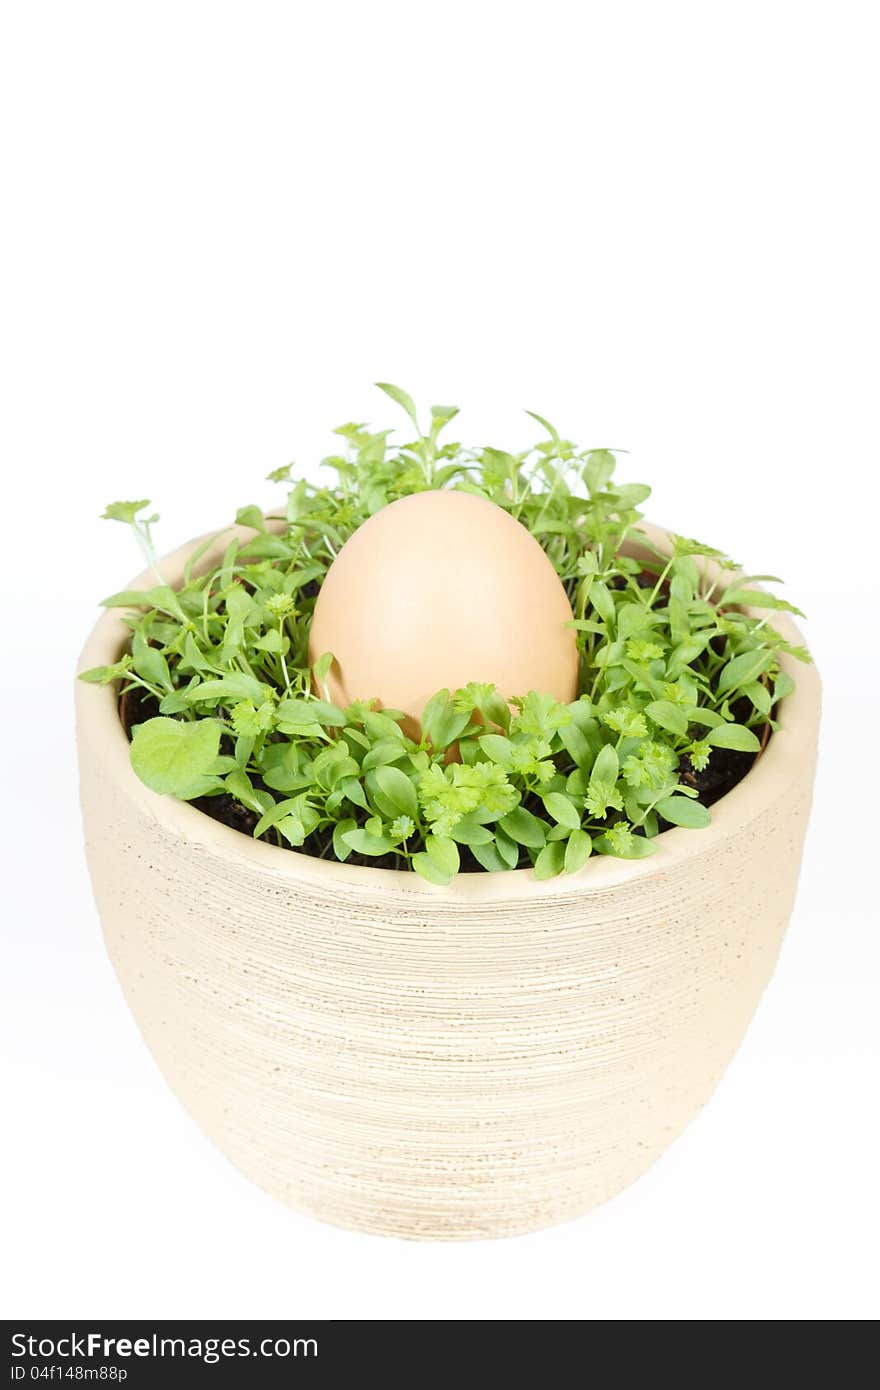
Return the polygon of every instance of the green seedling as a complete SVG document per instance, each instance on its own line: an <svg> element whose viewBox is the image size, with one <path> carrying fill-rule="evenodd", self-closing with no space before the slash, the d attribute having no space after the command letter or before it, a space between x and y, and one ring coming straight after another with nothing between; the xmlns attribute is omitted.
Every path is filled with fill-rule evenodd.
<svg viewBox="0 0 880 1390"><path fill-rule="evenodd" d="M235 520L251 534L230 536L220 563L199 574L199 553L190 558L179 590L166 585L154 552L147 502L113 503L104 516L130 526L156 578L155 588L112 595L105 605L122 609L132 635L130 649L117 664L84 673L86 681L112 683L146 715L132 728L131 765L148 788L210 807L237 802L258 837L319 856L412 869L434 885L447 885L463 867L497 873L531 865L539 879L580 870L593 852L634 859L653 853L658 833L672 826L700 829L710 822L699 784L716 759L738 754L744 771L773 734L779 704L794 686L780 656L809 657L772 628L773 612L798 610L757 585L773 576L714 577L737 568L723 553L679 535L670 535L668 552L658 550L639 528L648 486L616 482L613 450L580 449L535 415L547 437L521 454L440 440L457 410L434 406L423 432L413 400L396 386L381 387L406 413L414 433L400 445L358 423L339 428L340 450L322 462L336 477L330 486L315 486L282 467L269 476L288 490L269 523L258 506L242 507ZM321 696L332 653L324 654L312 679L306 654L311 614L324 575L347 538L376 511L401 497L430 488L461 488L492 500L527 527L546 551L570 597L581 660L580 698L565 705L540 692L502 692L480 683L436 694L425 709L420 740L408 737L395 714L363 701L340 710Z"/></svg>

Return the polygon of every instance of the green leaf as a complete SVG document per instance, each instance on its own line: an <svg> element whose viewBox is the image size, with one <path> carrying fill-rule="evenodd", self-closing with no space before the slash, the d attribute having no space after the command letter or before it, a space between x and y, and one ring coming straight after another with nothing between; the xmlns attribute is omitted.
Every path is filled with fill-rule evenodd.
<svg viewBox="0 0 880 1390"><path fill-rule="evenodd" d="M236 735L253 740L260 735L266 733L272 728L274 719L274 709L271 700L266 699L258 708L250 701L240 701L233 706L231 712L231 721Z"/></svg>
<svg viewBox="0 0 880 1390"><path fill-rule="evenodd" d="M385 382L376 382L376 386L403 409L409 417L417 431L420 434L415 404L407 392L395 385Z"/></svg>
<svg viewBox="0 0 880 1390"><path fill-rule="evenodd" d="M334 661L334 657L332 652L326 652L319 657L315 662L313 668L314 676L319 688L323 688L330 669Z"/></svg>
<svg viewBox="0 0 880 1390"><path fill-rule="evenodd" d="M645 738L648 734L648 729L644 714L638 709L623 703L616 708L609 710L601 714L602 722L617 733L627 738Z"/></svg>
<svg viewBox="0 0 880 1390"><path fill-rule="evenodd" d="M455 873L446 871L427 852L420 852L413 855L411 862L413 868L423 879L437 886L445 887L455 878Z"/></svg>
<svg viewBox="0 0 880 1390"><path fill-rule="evenodd" d="M726 605L735 605L754 608L764 608L773 610L790 612L800 617L804 616L800 609L789 603L763 591L742 588L738 589L734 588L727 591L720 602Z"/></svg>
<svg viewBox="0 0 880 1390"><path fill-rule="evenodd" d="M512 764L513 746L509 739L501 735L490 734L481 736L478 741L481 749L491 761L509 771Z"/></svg>
<svg viewBox="0 0 880 1390"><path fill-rule="evenodd" d="M460 413L459 408L452 406L447 406L435 405L431 407L432 434L435 438L447 424Z"/></svg>
<svg viewBox="0 0 880 1390"><path fill-rule="evenodd" d="M288 542L278 535L270 534L256 536L251 540L242 545L239 554L242 559L251 560L274 558L281 560L290 560L295 553Z"/></svg>
<svg viewBox="0 0 880 1390"><path fill-rule="evenodd" d="M678 645L687 641L689 634L688 609L693 600L692 585L680 574L675 574L671 580L670 585L668 608L670 625L670 632L673 642Z"/></svg>
<svg viewBox="0 0 880 1390"><path fill-rule="evenodd" d="M404 742L404 734L398 722L387 712L375 711L368 709L359 711L359 716L363 724L365 732L371 739L382 740L386 739L397 740L401 746ZM351 709L345 713L350 722L352 720Z"/></svg>
<svg viewBox="0 0 880 1390"><path fill-rule="evenodd" d="M253 837L258 838L264 834L267 829L278 826L286 819L292 819L301 825L301 820L299 814L302 804L302 796L291 798L286 798L269 806L255 826L253 832ZM289 830L293 830L292 825Z"/></svg>
<svg viewBox="0 0 880 1390"><path fill-rule="evenodd" d="M232 701L249 700L256 705L262 704L266 694L266 687L254 677L243 673L232 673L221 678L202 682L192 687L187 693L187 704L206 703L228 703Z"/></svg>
<svg viewBox="0 0 880 1390"><path fill-rule="evenodd" d="M530 848L541 848L545 845L547 827L542 821L522 806L518 806L500 820L499 825L511 839Z"/></svg>
<svg viewBox="0 0 880 1390"><path fill-rule="evenodd" d="M748 697L755 708L766 717L770 716L772 705L770 691L763 683L757 681L749 684L743 688L743 694Z"/></svg>
<svg viewBox="0 0 880 1390"><path fill-rule="evenodd" d="M589 780L586 796L586 808L590 815L601 819L605 817L609 808L621 809L622 800L616 786L619 770L619 762L616 750L612 745L604 745L597 756Z"/></svg>
<svg viewBox="0 0 880 1390"><path fill-rule="evenodd" d="M691 706L686 708L686 716L689 724L694 723L710 728L725 722L723 716L716 711L700 706Z"/></svg>
<svg viewBox="0 0 880 1390"><path fill-rule="evenodd" d="M392 763L400 759L405 751L400 741L396 739L382 739L371 747L362 762L362 768L364 772Z"/></svg>
<svg viewBox="0 0 880 1390"><path fill-rule="evenodd" d="M278 706L276 713L277 722L294 728L316 724L323 727L336 728L343 727L347 722L346 714L338 707L322 700L295 697L282 700Z"/></svg>
<svg viewBox="0 0 880 1390"><path fill-rule="evenodd" d="M506 872L512 867L501 855L495 842L485 844L471 845L471 851L474 857L484 870L488 872Z"/></svg>
<svg viewBox="0 0 880 1390"><path fill-rule="evenodd" d="M460 865L459 849L452 839L432 834L425 837L425 851L437 867L451 878L457 873Z"/></svg>
<svg viewBox="0 0 880 1390"><path fill-rule="evenodd" d="M596 578L591 585L589 601L593 608L597 611L604 622L610 624L614 622L615 616L615 605L610 591L604 581Z"/></svg>
<svg viewBox="0 0 880 1390"><path fill-rule="evenodd" d="M120 607L131 608L155 608L184 623L188 620L181 606L178 596L172 588L164 585L145 590L124 590L110 596L101 601L101 606L112 608Z"/></svg>
<svg viewBox="0 0 880 1390"><path fill-rule="evenodd" d="M591 754L588 742L583 732L574 722L558 729L558 736L564 747L578 767L586 769L590 766Z"/></svg>
<svg viewBox="0 0 880 1390"><path fill-rule="evenodd" d="M344 833L343 840L353 851L372 857L379 857L394 851L394 844L383 836L377 836L363 829L358 829Z"/></svg>
<svg viewBox="0 0 880 1390"><path fill-rule="evenodd" d="M506 732L510 723L510 707L493 684L471 682L465 687L454 692L453 699L456 709L462 712L479 713L487 726L497 725Z"/></svg>
<svg viewBox="0 0 880 1390"><path fill-rule="evenodd" d="M186 721L158 716L134 727L130 755L132 768L141 781L156 793L184 797L196 782L208 774L218 755L220 740L220 726L213 720Z"/></svg>
<svg viewBox="0 0 880 1390"><path fill-rule="evenodd" d="M725 665L720 674L717 687L719 694L725 694L753 681L772 664L774 655L770 650L746 651L733 658Z"/></svg>
<svg viewBox="0 0 880 1390"><path fill-rule="evenodd" d="M560 441L558 433L553 425L541 415L530 410L524 412L533 419L545 429L553 441L558 445Z"/></svg>
<svg viewBox="0 0 880 1390"><path fill-rule="evenodd" d="M483 824L462 819L449 830L450 837L458 843L467 845L471 847L486 845L492 843L494 839L492 832Z"/></svg>
<svg viewBox="0 0 880 1390"><path fill-rule="evenodd" d="M100 519L114 520L128 524L134 524L138 513L151 505L148 499L137 501L121 501L108 504Z"/></svg>
<svg viewBox="0 0 880 1390"><path fill-rule="evenodd" d="M793 692L795 685L793 678L785 671L780 671L774 682L773 695L773 703L780 701Z"/></svg>
<svg viewBox="0 0 880 1390"><path fill-rule="evenodd" d="M346 817L336 823L333 829L333 847L336 858L341 862L345 862L352 852L352 848L345 837L357 828L354 818Z"/></svg>
<svg viewBox="0 0 880 1390"><path fill-rule="evenodd" d="M443 751L456 741L470 722L470 710L457 710L448 689L443 689L433 696L425 707L422 718L422 732L425 739L437 751Z"/></svg>
<svg viewBox="0 0 880 1390"><path fill-rule="evenodd" d="M543 801L547 810L556 822L572 830L579 830L581 823L581 817L580 813L570 798L562 793L558 792L552 792L543 796Z"/></svg>
<svg viewBox="0 0 880 1390"><path fill-rule="evenodd" d="M589 834L580 828L572 832L565 847L564 866L565 873L569 874L577 872L584 865L592 850L592 840Z"/></svg>
<svg viewBox="0 0 880 1390"><path fill-rule="evenodd" d="M125 590L112 594L100 601L100 606L111 608L151 608L159 606L151 602L151 590Z"/></svg>
<svg viewBox="0 0 880 1390"><path fill-rule="evenodd" d="M159 713L166 715L177 715L189 709L186 698L189 687L179 690L174 690L162 696L159 702Z"/></svg>
<svg viewBox="0 0 880 1390"><path fill-rule="evenodd" d="M173 687L166 659L161 651L147 642L139 630L134 635L132 647L132 663L135 671L145 680L170 692Z"/></svg>
<svg viewBox="0 0 880 1390"><path fill-rule="evenodd" d="M184 641L184 662L195 672L202 673L214 671L211 664L198 646L191 632L187 632Z"/></svg>
<svg viewBox="0 0 880 1390"><path fill-rule="evenodd" d="M632 678L637 689L643 689L647 691L659 701L662 689L662 684L650 671L645 665L625 659L622 663L623 668Z"/></svg>
<svg viewBox="0 0 880 1390"><path fill-rule="evenodd" d="M662 817L673 825L691 828L703 828L709 825L711 819L709 811L698 801L679 795L673 795L658 802L655 809Z"/></svg>
<svg viewBox="0 0 880 1390"><path fill-rule="evenodd" d="M507 867L512 869L517 867L520 859L520 846L497 825L495 831L495 841L498 852Z"/></svg>
<svg viewBox="0 0 880 1390"><path fill-rule="evenodd" d="M130 658L124 657L113 665L94 667L80 673L79 679L87 683L109 684L124 677L130 668L131 664Z"/></svg>
<svg viewBox="0 0 880 1390"><path fill-rule="evenodd" d="M617 753L613 745L607 744L600 751L595 761L592 771L591 780L614 783L617 779L619 771L619 762Z"/></svg>
<svg viewBox="0 0 880 1390"><path fill-rule="evenodd" d="M706 736L706 741L713 747L756 753L760 751L760 742L753 731L742 725L735 723L724 723L709 730Z"/></svg>
<svg viewBox="0 0 880 1390"><path fill-rule="evenodd" d="M655 724L671 733L681 736L686 736L688 729L688 720L681 707L666 700L654 700L647 705L646 712Z"/></svg>
<svg viewBox="0 0 880 1390"><path fill-rule="evenodd" d="M291 479L291 474L292 464L286 464L278 467L272 470L266 476L267 481L280 483Z"/></svg>
<svg viewBox="0 0 880 1390"><path fill-rule="evenodd" d="M388 836L398 843L404 843L411 838L416 828L412 818L406 815L400 815L394 819L387 829Z"/></svg>
<svg viewBox="0 0 880 1390"><path fill-rule="evenodd" d="M276 822L276 828L292 847L298 847L303 844L307 836L307 830L301 818L294 814L289 814Z"/></svg>
<svg viewBox="0 0 880 1390"><path fill-rule="evenodd" d="M264 813L273 800L267 793L254 788L248 774L240 769L234 769L225 778L225 787L227 792L247 808L260 816Z"/></svg>
<svg viewBox="0 0 880 1390"><path fill-rule="evenodd" d="M639 836L632 836L624 847L616 846L610 838L607 831L594 840L594 849L599 853L625 859L640 859L649 857L657 851L657 845L654 840Z"/></svg>
<svg viewBox="0 0 880 1390"><path fill-rule="evenodd" d="M617 486L614 491L615 500L617 508L623 510L629 510L637 508L651 495L652 489L649 485L633 483Z"/></svg>
<svg viewBox="0 0 880 1390"><path fill-rule="evenodd" d="M614 472L615 466L614 455L608 450L593 450L588 456L583 472L584 480L592 497L606 487Z"/></svg>
<svg viewBox="0 0 880 1390"><path fill-rule="evenodd" d="M266 533L265 519L261 508L255 505L251 505L240 508L237 512L235 520L238 525L253 529L260 533Z"/></svg>
<svg viewBox="0 0 880 1390"><path fill-rule="evenodd" d="M290 640L276 629L272 628L256 640L254 644L257 650L275 654L281 653L286 654L290 647Z"/></svg>
<svg viewBox="0 0 880 1390"><path fill-rule="evenodd" d="M369 807L364 789L359 780L355 778L351 778L343 781L340 785L340 790L349 801L366 811Z"/></svg>
<svg viewBox="0 0 880 1390"><path fill-rule="evenodd" d="M565 846L563 841L555 841L545 845L537 856L534 866L535 879L545 880L556 876L562 872L565 858Z"/></svg>
<svg viewBox="0 0 880 1390"><path fill-rule="evenodd" d="M588 784L587 776L582 768L576 767L568 776L565 781L565 790L569 795L577 800L582 799L585 795L587 790Z"/></svg>
<svg viewBox="0 0 880 1390"><path fill-rule="evenodd" d="M418 800L415 786L408 776L401 770L390 766L384 765L376 768L375 772L376 782L384 795L394 808L395 811L409 816L415 820L418 815Z"/></svg>

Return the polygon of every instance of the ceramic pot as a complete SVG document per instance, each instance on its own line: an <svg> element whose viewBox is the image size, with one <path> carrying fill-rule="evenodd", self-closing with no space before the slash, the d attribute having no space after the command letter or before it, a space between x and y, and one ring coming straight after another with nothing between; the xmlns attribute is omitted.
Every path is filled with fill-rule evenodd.
<svg viewBox="0 0 880 1390"><path fill-rule="evenodd" d="M714 807L709 829L666 831L655 856L640 862L593 856L578 874L537 883L531 871L461 875L445 890L426 884L415 874L337 864L254 841L183 803L152 793L132 773L114 689L76 682L80 778L88 861L108 949L130 1008L159 1067L186 1110L238 1168L272 1195L321 1219L363 1231L431 1239L497 1237L532 1230L582 1214L644 1173L706 1102L734 1053L772 972L793 903L811 797L819 718L819 682L814 668L792 663L797 689L782 703L781 725L747 777ZM83 651L81 669L117 660L128 631L112 610L100 619ZM163 562L169 582L178 582L191 544ZM801 640L792 623L773 615L786 637Z"/></svg>

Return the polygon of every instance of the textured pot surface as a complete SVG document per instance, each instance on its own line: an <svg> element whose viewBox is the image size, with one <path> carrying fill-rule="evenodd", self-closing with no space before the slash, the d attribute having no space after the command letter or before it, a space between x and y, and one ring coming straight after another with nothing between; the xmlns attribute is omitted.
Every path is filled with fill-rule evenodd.
<svg viewBox="0 0 880 1390"><path fill-rule="evenodd" d="M240 1169L272 1194L325 1220L374 1232L426 1238L498 1237L540 1227L586 1212L641 1174L702 1107L734 1053L772 971L793 902L810 802L819 718L819 681L813 668L792 663L797 689L783 704L781 726L746 779L714 807L709 829L666 831L655 856L642 862L593 857L577 875L538 883L530 871L463 875L448 889L433 888L412 874L339 865L250 840L187 805L151 793L133 775L112 689L77 682L81 791L89 865L109 952L137 1023L165 1077L190 1114ZM83 653L81 669L115 660L128 635L117 615L102 616ZM164 572L175 582L190 546L168 559ZM774 617L776 627L799 641L794 625Z"/></svg>

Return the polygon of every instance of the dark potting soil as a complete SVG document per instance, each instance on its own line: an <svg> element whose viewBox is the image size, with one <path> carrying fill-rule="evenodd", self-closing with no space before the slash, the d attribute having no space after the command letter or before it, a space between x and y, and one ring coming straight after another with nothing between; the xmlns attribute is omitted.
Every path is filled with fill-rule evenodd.
<svg viewBox="0 0 880 1390"><path fill-rule="evenodd" d="M697 791L699 801L708 808L717 802L746 776L759 754L717 748L713 749L709 766L701 772L693 769L685 756L679 763L679 780ZM258 820L258 816L226 793L220 795L195 798L190 804L219 822L250 837ZM131 738L133 727L158 714L158 705L153 696L133 687L120 698L120 716L127 735ZM396 856L370 857L352 853L345 863L377 868L399 868ZM486 872L465 846L459 846L462 872ZM298 851L316 857L328 857L329 841L329 836L325 842L301 846ZM742 708L733 707L733 713L740 719L747 718L749 707L747 701ZM528 867L530 863L526 850L522 850L519 867ZM660 818L661 830L672 827ZM540 813L544 808L536 802L534 809ZM257 777L254 785L261 785Z"/></svg>
<svg viewBox="0 0 880 1390"><path fill-rule="evenodd" d="M758 754L726 749L714 748L712 752L709 766L701 771L694 770L685 756L679 762L679 779L681 783L697 790L699 802L709 808L742 780L755 762Z"/></svg>

